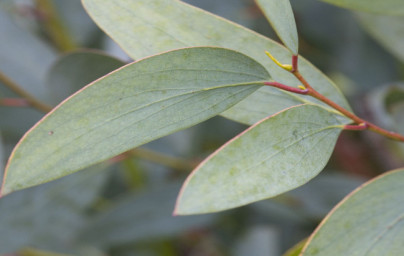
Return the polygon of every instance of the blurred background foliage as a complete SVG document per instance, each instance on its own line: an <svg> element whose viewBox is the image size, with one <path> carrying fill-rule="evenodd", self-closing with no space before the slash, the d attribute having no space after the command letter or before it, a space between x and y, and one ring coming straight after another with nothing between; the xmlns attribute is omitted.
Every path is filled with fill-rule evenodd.
<svg viewBox="0 0 404 256"><path fill-rule="evenodd" d="M402 166L404 161L404 147L371 133L345 132L339 139L332 159L322 174L300 188L275 198L225 212L198 216L173 217L172 212L181 183L196 164L214 150L247 127L218 117L191 128L168 136L126 153L103 164L47 184L14 193L0 200L0 255L86 255L90 256L165 255L237 255L274 256L281 255L294 245L309 236L319 222L332 207L351 191L365 181L386 171ZM1 135L0 163L3 167L12 149L24 133L52 107L88 83L131 61L129 57L91 21L78 0L1 0L0 5L0 128ZM404 132L404 83L400 83L404 77L404 16L383 16L346 10L315 0L291 0L299 33L300 53L333 79L344 92L358 114L387 128ZM278 40L253 0L188 0L189 3L241 24L272 38ZM11 85L16 85L43 104L43 108L11 107L9 99L21 99L21 92Z"/></svg>

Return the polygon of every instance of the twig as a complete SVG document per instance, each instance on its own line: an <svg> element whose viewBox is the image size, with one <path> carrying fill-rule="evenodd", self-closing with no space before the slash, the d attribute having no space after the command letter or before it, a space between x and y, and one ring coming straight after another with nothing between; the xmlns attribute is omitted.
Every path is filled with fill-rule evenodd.
<svg viewBox="0 0 404 256"><path fill-rule="evenodd" d="M3 73L0 70L0 82L1 82L11 90L26 100L29 104L31 106L42 112L46 112L45 113L49 112L52 108L52 106L46 104L37 99L32 95L23 89L17 84L14 82Z"/></svg>
<svg viewBox="0 0 404 256"><path fill-rule="evenodd" d="M45 30L48 35L58 49L64 52L74 50L76 46L59 16L51 0L36 0L36 6L39 11L43 16L42 22Z"/></svg>
<svg viewBox="0 0 404 256"><path fill-rule="evenodd" d="M193 169L198 164L183 159L170 156L150 150L142 148L136 148L126 152L110 160L115 162L120 161L128 157L136 157L156 163L169 167L176 170L183 171L189 171Z"/></svg>
<svg viewBox="0 0 404 256"><path fill-rule="evenodd" d="M389 131L382 128L357 116L353 113L347 110L341 106L330 99L326 97L314 89L304 78L298 69L298 55L292 57L292 65L288 65L282 64L278 61L271 55L267 51L266 53L277 65L293 74L304 86L297 88L289 86L276 82L264 82L263 84L275 87L284 90L295 93L304 94L309 95L319 100L333 108L341 113L353 121L357 125L346 125L343 129L352 130L370 130L391 139L404 142L404 136L395 132Z"/></svg>

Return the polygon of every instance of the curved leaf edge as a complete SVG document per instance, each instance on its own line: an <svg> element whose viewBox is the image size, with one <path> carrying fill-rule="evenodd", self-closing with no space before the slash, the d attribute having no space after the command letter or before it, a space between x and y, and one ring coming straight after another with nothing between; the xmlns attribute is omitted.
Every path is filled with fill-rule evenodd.
<svg viewBox="0 0 404 256"><path fill-rule="evenodd" d="M287 2L292 12L291 18L293 19L293 23L295 24L293 31L293 33L296 38L296 48L294 47L289 47L288 45L289 43L283 38L282 33L280 33L278 28L273 21L273 19L266 14L265 9L259 0L255 0L254 1L259 8L264 14L265 17L269 24L274 30L282 42L284 44L282 46L289 50L293 55L298 55L298 35L296 25L295 17L294 17L292 8L289 0L287 0Z"/></svg>
<svg viewBox="0 0 404 256"><path fill-rule="evenodd" d="M198 214L215 213L213 212L187 213L181 213L179 209L180 200L189 182L200 168L202 166L212 158L224 148L237 139L258 125L265 121L282 113L291 109L309 105L319 107L327 111L336 114L332 111L331 111L323 106L309 103L305 103L294 106L289 107L282 110L259 121L245 130L234 137L228 141L212 153L194 168L194 170L188 175L183 184L178 194L175 206L173 212L173 216L192 215ZM252 203L267 199L272 197L264 197L266 198L257 199L253 201L241 204L228 209L227 210L251 204ZM288 191L292 190L301 186L308 182L312 179L318 175L315 175L304 183L296 186L292 187L286 191L285 190L282 194ZM342 132L342 127L341 130ZM224 210L219 210L222 211Z"/></svg>
<svg viewBox="0 0 404 256"><path fill-rule="evenodd" d="M193 9L197 10L209 16L223 21L229 23L237 28L245 30L254 35L269 41L272 44L284 49L286 51L291 53L291 51L281 43L276 41L257 32L218 15L212 13L205 10L182 1L177 1L181 4ZM309 61L300 55L298 54L299 62L304 62L304 64L318 72L321 76L322 75L339 94L344 103L344 107L351 111L350 106L346 98L339 87L327 76L318 68L313 64ZM90 11L88 11L85 2L87 0L81 0L83 7L87 13L91 18L103 32L111 38L114 42L118 44L125 53L132 58L137 58L123 47L119 41L115 40L113 36L100 25L99 24ZM281 91L289 96L293 95L293 98L300 100L304 104L308 102L305 99L294 94L281 90ZM246 124L239 120L232 118L224 117L230 120L241 123ZM235 51L240 52L236 50L231 48L230 48L225 48ZM201 46L193 46L191 47L187 47L185 48L199 47ZM271 75L270 71L266 68L270 75ZM329 107L324 105L320 107ZM211 46L215 47L221 48L217 46ZM311 102L307 104L312 104Z"/></svg>
<svg viewBox="0 0 404 256"><path fill-rule="evenodd" d="M65 99L56 106L49 112L44 116L23 135L19 141L14 147L7 161L4 171L3 176L3 180L0 189L0 198L11 193L12 192L17 191L12 189L6 189L6 182L8 174L8 168L13 160L15 152L17 151L19 146L23 143L28 135L35 129L45 120L67 101L79 94L84 90L89 87L93 85L99 81L110 75L120 71L128 66L142 61L148 59L165 54L170 52L174 52L188 49L201 48L222 49L237 52L238 54L246 56L251 59L258 63L259 62L241 52L235 50L222 47L210 46L197 46L193 47L185 47L167 51L162 52L148 56L127 64L105 75L100 77L92 82L88 84ZM62 176L45 180L42 184L65 176L67 175ZM249 83L245 83L245 85L253 84L257 84L264 81L253 81ZM91 165L97 164L108 159L103 159L95 162ZM187 126L183 129L188 128ZM25 188L32 187L30 186Z"/></svg>
<svg viewBox="0 0 404 256"><path fill-rule="evenodd" d="M336 205L334 207L320 223L312 233L308 239L307 240L299 256L305 256L305 254L306 250L318 232L327 222L332 215L346 202L353 196L354 196L358 193L364 188L369 186L381 179L387 176L392 175L399 172L404 172L404 168L399 168L387 172L372 179L364 183L351 192L347 195Z"/></svg>

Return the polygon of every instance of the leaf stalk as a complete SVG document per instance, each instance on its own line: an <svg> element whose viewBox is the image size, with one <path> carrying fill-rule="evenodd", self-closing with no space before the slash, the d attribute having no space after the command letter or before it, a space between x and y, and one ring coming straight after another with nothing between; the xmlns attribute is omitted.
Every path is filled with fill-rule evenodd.
<svg viewBox="0 0 404 256"><path fill-rule="evenodd" d="M303 85L298 88L293 87L289 86L276 82L264 82L265 85L272 86L289 92L301 94L308 95L317 99L321 101L339 112L353 121L354 125L345 125L343 129L350 130L369 130L375 132L388 138L394 140L404 142L404 136L398 133L386 130L374 124L359 117L353 113L349 111L330 99L320 93L312 87L298 70L298 56L293 54L292 59L292 65L286 65L281 63L277 60L270 54L267 51L266 53L277 65L293 74Z"/></svg>
<svg viewBox="0 0 404 256"><path fill-rule="evenodd" d="M24 99L29 103L29 105L40 111L45 113L49 112L52 108L53 107L42 102L26 91L20 86L13 81L3 73L0 70L0 82L1 82L11 90Z"/></svg>

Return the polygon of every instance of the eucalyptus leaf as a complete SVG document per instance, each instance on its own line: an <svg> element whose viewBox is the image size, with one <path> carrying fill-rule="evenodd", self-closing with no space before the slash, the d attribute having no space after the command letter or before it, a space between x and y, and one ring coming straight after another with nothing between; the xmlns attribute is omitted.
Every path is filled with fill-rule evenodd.
<svg viewBox="0 0 404 256"><path fill-rule="evenodd" d="M51 95L52 103L57 104L86 85L100 77L124 65L125 63L115 58L96 51L84 50L80 50L62 56L54 63L48 72L47 76L46 83Z"/></svg>
<svg viewBox="0 0 404 256"><path fill-rule="evenodd" d="M132 58L136 59L169 50L190 46L198 46L213 45L233 49L253 58L265 66L273 79L279 82L293 86L300 83L293 75L277 66L266 55L264 51L268 51L282 63L290 63L292 55L290 51L272 40L243 27L177 0L118 0L114 1L104 0L82 0L85 8L97 24L121 46ZM251 125L262 119L283 109L284 106L288 107L307 102L323 104L310 97L281 92L274 88L268 87L263 87L223 114L227 118ZM323 74L303 58L299 58L299 70L306 78L309 83L320 92L347 109L351 108L337 87ZM282 100L272 96L264 100L268 95L277 95L283 93ZM287 103L282 103L283 99L288 98Z"/></svg>
<svg viewBox="0 0 404 256"><path fill-rule="evenodd" d="M102 248L109 248L139 242L144 242L153 239L159 239L176 236L202 227L206 227L212 224L215 219L215 215L194 216L172 217L172 206L174 205L176 196L180 187L180 183L166 183L153 188L149 188L139 194L129 194L117 202L107 209L94 216L92 221L83 229L80 241L98 246Z"/></svg>
<svg viewBox="0 0 404 256"><path fill-rule="evenodd" d="M402 0L381 0L383 1L377 0L320 0L337 6L350 9L372 13L390 15L404 15L404 6Z"/></svg>
<svg viewBox="0 0 404 256"><path fill-rule="evenodd" d="M197 167L187 179L182 188L176 205L175 214L196 214L220 211L240 206L275 196L297 187L307 182L319 173L325 166L334 148L335 143L343 127L343 123L332 113L321 107L312 105L300 105L286 110L259 122L227 143L210 156Z"/></svg>
<svg viewBox="0 0 404 256"><path fill-rule="evenodd" d="M356 190L337 205L322 222L317 229L312 235L303 251L303 256L338 255L350 255L354 256L359 255L373 256L384 255L401 255L404 250L404 200L403 193L404 169L399 169L380 176Z"/></svg>
<svg viewBox="0 0 404 256"><path fill-rule="evenodd" d="M283 256L299 256L303 248L307 241L307 239L305 239L296 244L282 255Z"/></svg>
<svg viewBox="0 0 404 256"><path fill-rule="evenodd" d="M73 249L65 247L72 242L86 221L86 211L95 200L104 184L108 174L103 166L97 166L83 172L40 186L17 192L6 196L0 199L0 210L1 214L0 223L0 254L5 253L12 253L24 247L31 246L39 247L43 249L54 250Z"/></svg>
<svg viewBox="0 0 404 256"><path fill-rule="evenodd" d="M357 13L357 18L358 16L360 22L367 32L380 43L397 58L404 62L404 16L388 16L376 15L365 13ZM400 3L404 6L403 2Z"/></svg>
<svg viewBox="0 0 404 256"><path fill-rule="evenodd" d="M296 25L293 13L289 0L256 0L257 3L274 29L281 40L289 50L291 50L294 55L298 55L298 36L297 32Z"/></svg>
<svg viewBox="0 0 404 256"><path fill-rule="evenodd" d="M13 81L21 86L22 88L38 98L45 101L49 99L44 85L44 81L46 72L56 58L56 55L52 49L37 37L17 25L7 13L0 9L0 45L5 46L0 48L0 71L10 78Z"/></svg>
<svg viewBox="0 0 404 256"><path fill-rule="evenodd" d="M22 139L13 151L7 167L2 189L3 194L49 181L66 175L119 154L140 145L201 122L222 112L259 88L262 81L270 79L266 70L257 62L241 53L221 48L203 47L178 50L150 57L128 65L87 86L63 102L33 127Z"/></svg>
<svg viewBox="0 0 404 256"><path fill-rule="evenodd" d="M308 225L309 220L321 219L341 200L349 193L362 184L364 180L357 177L352 177L352 175L344 175L340 173L325 173L317 176L306 184L282 195L280 197L273 200L266 200L258 202L252 205L255 210L261 212L262 215L271 217L273 219L276 205L279 208L283 207L283 213L278 215L283 218L296 219L300 222L305 221L304 225Z"/></svg>
<svg viewBox="0 0 404 256"><path fill-rule="evenodd" d="M20 27L12 18L11 16L0 8L0 46L0 63L0 72L7 76L12 81L31 94L43 101L50 101L44 83L46 71L48 70L56 58L56 54L49 46L34 35ZM15 136L17 139L41 118L42 114L35 110L26 108L8 108L0 107L0 128L8 138ZM18 96L0 82L0 92L2 97L16 97Z"/></svg>

